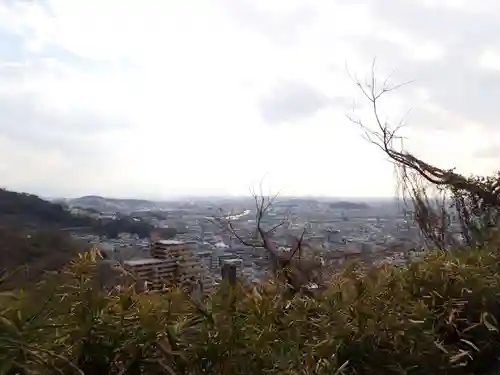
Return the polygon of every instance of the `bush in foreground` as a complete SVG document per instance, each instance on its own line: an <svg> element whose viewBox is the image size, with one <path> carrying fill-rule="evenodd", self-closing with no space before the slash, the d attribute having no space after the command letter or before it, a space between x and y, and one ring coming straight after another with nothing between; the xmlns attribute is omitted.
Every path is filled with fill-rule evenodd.
<svg viewBox="0 0 500 375"><path fill-rule="evenodd" d="M256 289L220 287L216 295L204 303L192 302L182 291L174 289L158 294L137 294L132 287L124 287L119 291L107 292L99 288L95 278L95 260L92 252L80 257L59 274L49 275L30 292L2 295L0 318L0 374L266 374L451 374L488 373L496 367L500 349L500 335L497 324L500 317L500 255L487 249L472 252L448 253L432 253L423 261L401 269L383 265L362 276L353 265L332 278L326 291L314 297L299 295L288 297L279 283L269 282Z"/></svg>

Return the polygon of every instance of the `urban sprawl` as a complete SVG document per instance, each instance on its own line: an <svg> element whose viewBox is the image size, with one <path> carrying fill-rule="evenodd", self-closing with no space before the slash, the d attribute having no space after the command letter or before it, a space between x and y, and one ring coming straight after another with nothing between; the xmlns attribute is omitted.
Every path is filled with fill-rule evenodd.
<svg viewBox="0 0 500 375"><path fill-rule="evenodd" d="M238 199L198 200L187 202L173 202L130 209L126 207L115 208L103 207L90 213L86 208L94 202L78 201L83 207L72 206L72 214L91 215L103 220L114 220L122 214L138 222L147 222L153 229L146 239L130 233L121 233L115 238L93 235L79 231L71 233L75 238L86 241L104 254L103 264L121 266L134 272L145 286L153 289L175 283L190 286L196 285L204 291L210 291L221 281L225 266L231 265L241 280L252 283L259 283L265 277L271 266L269 254L259 241L249 244L253 238L257 238L256 205L253 198ZM351 260L367 266L383 263L401 264L421 254L424 247L422 237L411 216L411 212L395 201L371 201L367 203L359 203L321 199L283 198L275 201L261 218L260 225L267 230L274 228L269 237L280 252L290 251L302 235L301 256L318 258L333 268Z"/></svg>

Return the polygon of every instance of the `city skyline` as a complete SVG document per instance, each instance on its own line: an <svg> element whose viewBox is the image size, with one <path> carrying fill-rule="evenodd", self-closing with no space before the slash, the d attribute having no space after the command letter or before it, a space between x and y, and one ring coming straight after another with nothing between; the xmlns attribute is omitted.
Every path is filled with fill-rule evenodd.
<svg viewBox="0 0 500 375"><path fill-rule="evenodd" d="M180 196L244 196L264 179L270 191L281 191L285 196L388 197L395 195L396 187L393 170L378 149L362 139L362 131L345 117L354 104L367 124L371 118L346 69L362 78L369 74L373 58L377 58L377 76L382 79L394 71L393 82L414 81L391 95L383 108L390 121L398 121L408 110L407 147L430 162L466 173L488 174L497 169L500 158L500 128L497 124L496 102L500 89L500 5L492 1L408 1L368 0L354 4L347 1L234 1L178 3L154 1L51 1L7 2L0 4L0 106L3 110L0 125L0 167L3 187L48 196L76 197L86 195L159 199Z"/></svg>
<svg viewBox="0 0 500 375"><path fill-rule="evenodd" d="M197 196L184 195L163 197L151 196L103 196L92 194L93 195L77 196L40 196L40 198L49 201L68 200L96 196L104 199L129 200L144 200L154 202L175 202L204 201L204 202L212 200L253 200L255 196L251 194L243 195L195 195ZM396 195L383 197L369 196L364 196L360 197L354 196L339 196L317 195L302 195L298 196L280 195L276 195L276 201L290 200L297 199L328 201L337 202L341 201L358 202L383 202L395 200L399 200L400 196ZM274 197L275 195L262 194L257 196L270 197ZM23 192L29 194L31 192Z"/></svg>

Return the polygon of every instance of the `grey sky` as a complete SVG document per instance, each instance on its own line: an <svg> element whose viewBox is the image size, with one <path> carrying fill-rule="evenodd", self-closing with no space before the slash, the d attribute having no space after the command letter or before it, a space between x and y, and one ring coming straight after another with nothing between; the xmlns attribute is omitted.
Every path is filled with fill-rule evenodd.
<svg viewBox="0 0 500 375"><path fill-rule="evenodd" d="M275 88L267 97L263 98L261 105L262 114L265 121L273 123L285 122L289 120L295 120L314 115L319 110L333 103L333 100L329 98L319 91L302 83L288 82L280 82Z"/></svg>
<svg viewBox="0 0 500 375"><path fill-rule="evenodd" d="M370 0L355 3L347 0L295 0L194 2L63 0L0 3L0 169L5 187L53 196L89 194L159 197L183 194L244 194L265 176L272 189L282 189L287 194L354 196L391 195L394 191L393 173L381 154L361 139L360 132L344 117L354 99L365 122L370 119L344 67L362 78L369 72L372 59L377 57L377 74L382 78L394 70L394 82L415 81L389 97L383 106L384 115L395 121L411 108L408 129L411 149L434 163L464 171L483 173L498 169L500 133L497 99L500 95L500 2L489 0L464 1Z"/></svg>

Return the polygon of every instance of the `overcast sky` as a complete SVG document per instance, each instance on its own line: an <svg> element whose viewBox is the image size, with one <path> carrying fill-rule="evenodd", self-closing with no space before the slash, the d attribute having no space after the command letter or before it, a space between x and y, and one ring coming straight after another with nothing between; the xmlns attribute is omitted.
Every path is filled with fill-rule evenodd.
<svg viewBox="0 0 500 375"><path fill-rule="evenodd" d="M377 74L381 79L394 70L393 82L415 81L388 97L383 108L383 117L395 122L411 108L406 130L408 148L427 160L447 168L456 167L464 173L487 173L500 168L500 0L369 0L356 2L347 0L215 0L211 1L129 0L70 0L23 1L0 1L0 186L50 196L77 196L87 194L111 196L158 198L183 195L205 195L246 194L263 179L268 188L292 195L362 196L393 196L395 189L392 167L378 150L362 139L362 131L345 118L354 104L365 122L371 121L345 67L362 79L369 74L372 60L377 57Z"/></svg>

